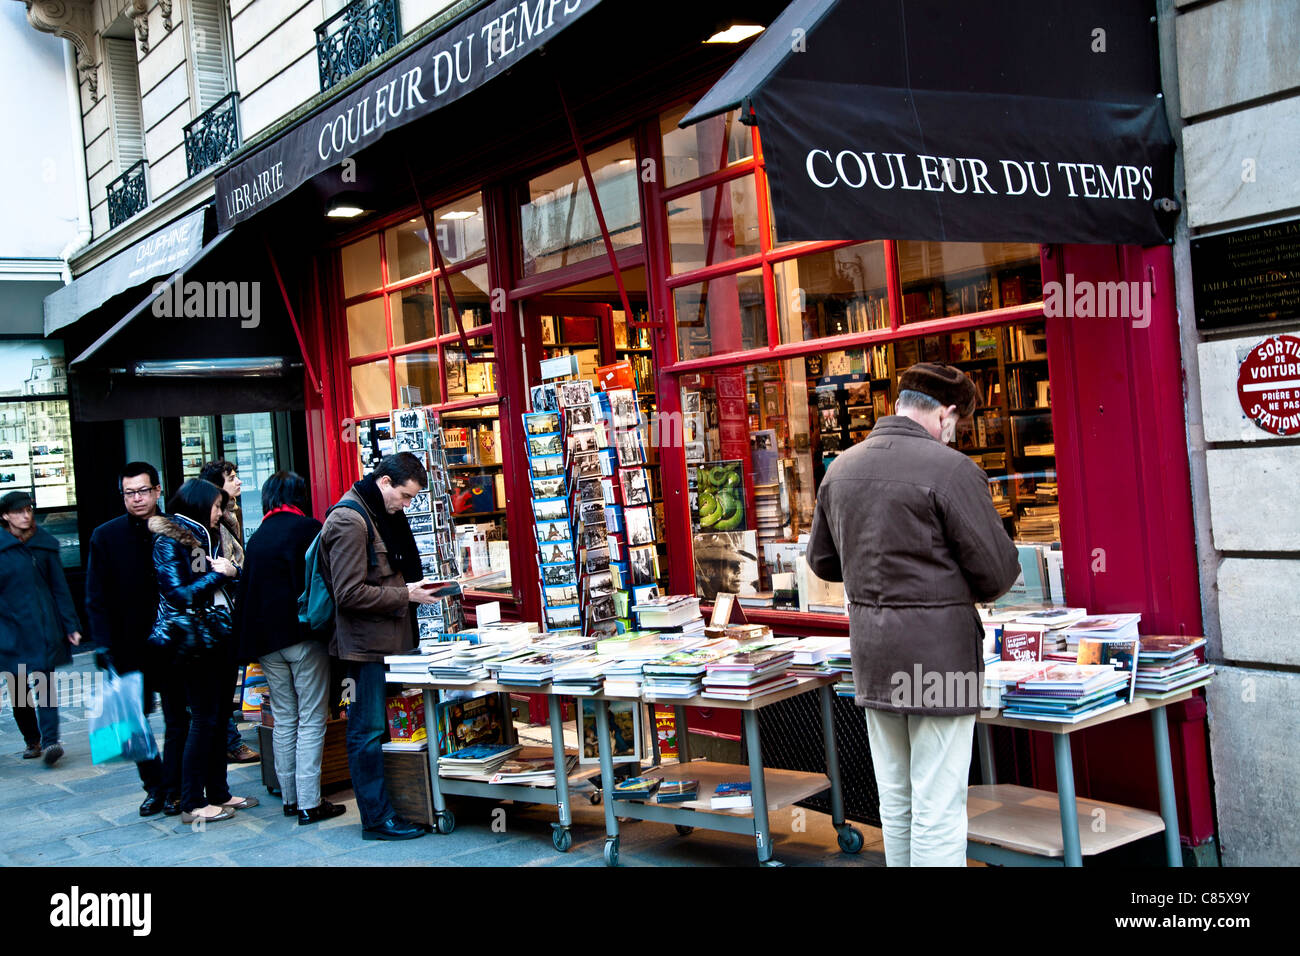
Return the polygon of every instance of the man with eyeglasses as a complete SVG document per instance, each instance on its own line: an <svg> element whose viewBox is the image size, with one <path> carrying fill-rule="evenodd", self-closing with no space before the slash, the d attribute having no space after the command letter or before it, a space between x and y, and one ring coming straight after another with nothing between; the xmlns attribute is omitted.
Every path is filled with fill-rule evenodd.
<svg viewBox="0 0 1300 956"><path fill-rule="evenodd" d="M149 654L147 639L157 619L159 597L153 566L153 539L146 522L157 513L161 490L157 468L143 461L126 463L117 477L126 513L97 527L92 533L86 579L86 604L91 634L106 660L119 674L138 671L144 675L144 707L147 715L151 710L155 691L164 691L164 713L167 701L161 674ZM136 764L147 796L138 809L142 817L162 812L169 797L180 797L179 751L164 750L164 757ZM164 766L168 757L175 766Z"/></svg>

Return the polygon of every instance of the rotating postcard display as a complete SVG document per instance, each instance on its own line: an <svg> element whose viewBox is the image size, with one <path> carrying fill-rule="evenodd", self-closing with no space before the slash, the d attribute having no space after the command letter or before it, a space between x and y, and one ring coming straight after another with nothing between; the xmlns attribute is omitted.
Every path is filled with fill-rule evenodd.
<svg viewBox="0 0 1300 956"><path fill-rule="evenodd" d="M641 430L641 417L635 389L618 387L595 393L589 380L576 378L576 369L563 358L548 361L543 371L549 380L531 390L533 412L523 415L530 465L532 500L538 546L545 628L549 631L570 631L592 637L608 636L632 629L631 612L636 603L657 597L658 566L655 523Z"/></svg>
<svg viewBox="0 0 1300 956"><path fill-rule="evenodd" d="M423 575L427 579L449 582L437 603L417 605L417 624L421 643L443 640L465 628L461 589L456 580L459 574L455 526L451 518L452 512L444 438L435 413L420 407L393 410L391 417L391 432L396 450L411 452L422 459L428 475L428 486L416 495L405 511L420 554Z"/></svg>

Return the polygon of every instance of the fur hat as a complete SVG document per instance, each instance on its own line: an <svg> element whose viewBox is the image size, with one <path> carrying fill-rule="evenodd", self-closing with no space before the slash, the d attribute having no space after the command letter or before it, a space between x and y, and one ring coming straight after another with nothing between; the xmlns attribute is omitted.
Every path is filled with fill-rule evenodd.
<svg viewBox="0 0 1300 956"><path fill-rule="evenodd" d="M916 391L935 399L943 406L956 405L959 416L968 417L978 404L978 394L974 385L962 371L952 366L936 363L923 362L913 365L902 374L899 381L899 389Z"/></svg>

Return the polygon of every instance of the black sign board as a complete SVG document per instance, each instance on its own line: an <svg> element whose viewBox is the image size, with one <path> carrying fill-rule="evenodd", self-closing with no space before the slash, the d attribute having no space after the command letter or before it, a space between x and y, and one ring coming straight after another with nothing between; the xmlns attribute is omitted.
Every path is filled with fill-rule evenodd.
<svg viewBox="0 0 1300 956"><path fill-rule="evenodd" d="M1190 244L1197 328L1214 329L1251 324L1293 321L1300 319L1300 219L1288 222L1195 239Z"/></svg>

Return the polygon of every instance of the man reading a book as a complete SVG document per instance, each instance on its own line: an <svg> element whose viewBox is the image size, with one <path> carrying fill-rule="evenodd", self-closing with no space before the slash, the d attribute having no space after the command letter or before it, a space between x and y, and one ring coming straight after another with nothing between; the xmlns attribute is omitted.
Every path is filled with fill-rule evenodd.
<svg viewBox="0 0 1300 956"><path fill-rule="evenodd" d="M851 647L856 701L865 711L878 791L887 866L963 866L967 840L966 796L975 715L980 708L983 630L974 603L992 601L1008 590L1020 574L1017 552L992 504L985 472L967 456L950 447L959 421L972 413L979 397L970 380L955 367L926 362L913 366L901 375L895 415L882 416L867 439L834 459L820 487L807 553L810 568L825 581L843 581L849 604Z"/></svg>

